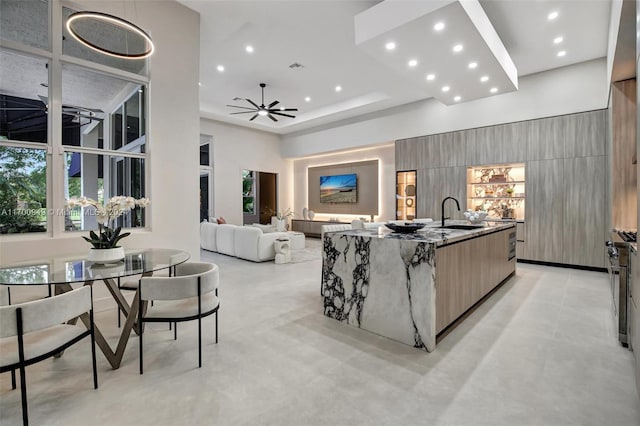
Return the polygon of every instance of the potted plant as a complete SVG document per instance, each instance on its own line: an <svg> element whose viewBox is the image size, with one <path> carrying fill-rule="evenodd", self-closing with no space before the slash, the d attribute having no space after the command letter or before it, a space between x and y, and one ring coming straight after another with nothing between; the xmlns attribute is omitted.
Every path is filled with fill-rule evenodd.
<svg viewBox="0 0 640 426"><path fill-rule="evenodd" d="M121 233L122 226L115 227L115 220L123 214L128 212L137 206L144 207L148 206L150 202L148 198L134 199L133 197L115 196L108 200L104 206L92 199L84 197L78 199L73 197L67 201L67 208L71 209L78 206L83 207L94 207L95 213L98 224L98 233L90 231L90 238L83 236L82 238L88 242L93 246L89 253L88 260L98 263L107 263L117 261L124 258L124 248L118 245L119 241L131 234L129 232Z"/></svg>
<svg viewBox="0 0 640 426"><path fill-rule="evenodd" d="M505 190L505 191L508 197L512 197L514 192L514 188L512 187L510 187Z"/></svg>
<svg viewBox="0 0 640 426"><path fill-rule="evenodd" d="M287 210L281 211L276 211L270 210L272 217L276 217L276 230L280 232L286 231L286 223L288 218L294 216L294 212L289 208L285 209Z"/></svg>

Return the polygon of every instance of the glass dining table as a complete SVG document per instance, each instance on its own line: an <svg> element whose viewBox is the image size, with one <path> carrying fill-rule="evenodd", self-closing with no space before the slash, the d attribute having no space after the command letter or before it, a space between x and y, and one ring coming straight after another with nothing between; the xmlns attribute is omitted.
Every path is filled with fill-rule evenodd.
<svg viewBox="0 0 640 426"><path fill-rule="evenodd" d="M131 331L139 333L136 323L138 311L138 291L136 290L133 301L129 304L118 285L120 278L138 275L151 276L154 272L166 269L173 271L175 266L185 262L190 258L190 254L184 251L171 249L148 248L127 250L124 260L110 264L99 264L86 260L86 255L68 256L56 256L0 266L0 286L5 285L15 286L54 285L56 295L73 290L72 283L83 283L83 285L91 285L96 281L102 281L126 317L115 352L111 347L100 330L97 324L93 324L96 342L113 369L119 369ZM89 315L85 314L78 318L89 328ZM141 308L146 311L146 301Z"/></svg>

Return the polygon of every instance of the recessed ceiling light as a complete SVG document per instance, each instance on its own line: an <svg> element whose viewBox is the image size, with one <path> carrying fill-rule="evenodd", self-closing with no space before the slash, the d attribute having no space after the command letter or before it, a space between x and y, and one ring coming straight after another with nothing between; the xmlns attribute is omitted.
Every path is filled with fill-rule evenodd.
<svg viewBox="0 0 640 426"><path fill-rule="evenodd" d="M202 86L202 83L200 82L198 82L198 86Z"/></svg>
<svg viewBox="0 0 640 426"><path fill-rule="evenodd" d="M248 44L245 48L246 52L249 53L253 53L254 51L254 50L253 46L249 45Z"/></svg>
<svg viewBox="0 0 640 426"><path fill-rule="evenodd" d="M457 102L461 100L461 97L459 96L455 96L454 99L455 102Z"/></svg>
<svg viewBox="0 0 640 426"><path fill-rule="evenodd" d="M566 51L562 50L563 51L559 51L557 54L558 57L562 57L566 55Z"/></svg>
<svg viewBox="0 0 640 426"><path fill-rule="evenodd" d="M388 50L393 50L397 47L396 46L395 42L388 42L387 44L386 42L385 48Z"/></svg>
<svg viewBox="0 0 640 426"><path fill-rule="evenodd" d="M307 98L306 96L304 100L307 102L310 102L311 100L311 98L307 96Z"/></svg>
<svg viewBox="0 0 640 426"><path fill-rule="evenodd" d="M284 107L280 107L280 110L283 111L286 109Z"/></svg>
<svg viewBox="0 0 640 426"><path fill-rule="evenodd" d="M497 93L498 89L497 87L494 87L490 89L490 92L493 93Z"/></svg>
<svg viewBox="0 0 640 426"><path fill-rule="evenodd" d="M563 37L561 36L557 36L559 37L554 38L553 42L554 44L558 44L562 42L563 41Z"/></svg>
<svg viewBox="0 0 640 426"><path fill-rule="evenodd" d="M413 67L417 66L418 62L416 59L412 59L408 61L408 65L409 67Z"/></svg>
<svg viewBox="0 0 640 426"><path fill-rule="evenodd" d="M434 30L439 31L443 30L445 26L446 25L442 22L439 22L434 25Z"/></svg>
<svg viewBox="0 0 640 426"><path fill-rule="evenodd" d="M553 20L557 18L559 14L558 13L557 11L554 11L550 13L549 14L547 18L549 19L547 20Z"/></svg>
<svg viewBox="0 0 640 426"><path fill-rule="evenodd" d="M225 69L223 65L218 65L217 67L217 71L220 72L224 72Z"/></svg>
<svg viewBox="0 0 640 426"><path fill-rule="evenodd" d="M461 44L456 44L458 45L454 45L453 50L453 51L457 53L458 52L462 51L463 49L463 45Z"/></svg>
<svg viewBox="0 0 640 426"><path fill-rule="evenodd" d="M450 89L450 87L448 86L443 86L442 89L443 92L448 92Z"/></svg>
<svg viewBox="0 0 640 426"><path fill-rule="evenodd" d="M474 69L477 68L478 65L477 62L472 62L468 64L468 66L470 69Z"/></svg>
<svg viewBox="0 0 640 426"><path fill-rule="evenodd" d="M337 92L340 92L342 89L343 88L339 85L338 84L335 88L336 93Z"/></svg>
<svg viewBox="0 0 640 426"><path fill-rule="evenodd" d="M429 74L426 76L426 80L431 81L435 79L435 74Z"/></svg>
<svg viewBox="0 0 640 426"><path fill-rule="evenodd" d="M483 83L488 81L489 80L489 76L485 76L487 75L483 76L480 79L481 83L482 81Z"/></svg>

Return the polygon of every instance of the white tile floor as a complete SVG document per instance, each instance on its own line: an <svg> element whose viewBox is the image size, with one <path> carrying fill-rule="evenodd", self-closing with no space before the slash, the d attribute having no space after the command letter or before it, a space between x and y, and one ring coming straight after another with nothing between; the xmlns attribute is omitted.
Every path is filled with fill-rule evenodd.
<svg viewBox="0 0 640 426"><path fill-rule="evenodd" d="M138 375L137 338L132 337L119 370L111 370L100 352L98 360L100 388L93 391L88 343L82 342L59 359L47 361L27 369L31 424L64 425L413 425L589 425L640 426L640 403L635 389L632 354L618 344L609 311L610 297L606 274L519 264L516 275L429 354L324 318L319 290L321 261L282 265L253 263L205 252L202 258L221 265L220 344L213 344L213 319L205 320L204 368L197 369L196 324L180 325L177 343L164 325L150 326L145 334L145 375ZM0 420L3 425L20 424L20 392L10 390L9 373L0 376ZM115 310L100 313L95 317L106 334L116 339Z"/></svg>

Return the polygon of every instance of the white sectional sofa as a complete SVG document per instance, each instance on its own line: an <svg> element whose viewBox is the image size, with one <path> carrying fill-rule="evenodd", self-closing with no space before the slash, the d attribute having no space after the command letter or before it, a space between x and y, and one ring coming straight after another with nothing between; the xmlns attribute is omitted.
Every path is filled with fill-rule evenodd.
<svg viewBox="0 0 640 426"><path fill-rule="evenodd" d="M219 224L207 222L202 222L200 228L201 248L208 250L256 262L261 262L275 259L274 241L278 238L290 238L286 232L274 232L264 233L260 228L253 226L240 226L229 224Z"/></svg>

